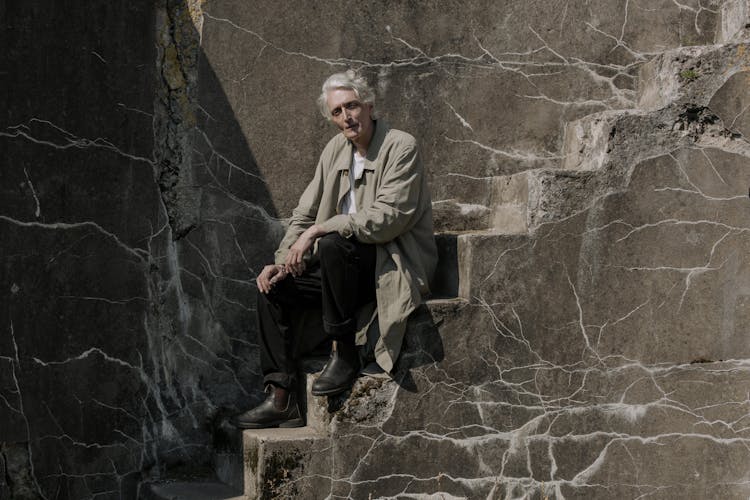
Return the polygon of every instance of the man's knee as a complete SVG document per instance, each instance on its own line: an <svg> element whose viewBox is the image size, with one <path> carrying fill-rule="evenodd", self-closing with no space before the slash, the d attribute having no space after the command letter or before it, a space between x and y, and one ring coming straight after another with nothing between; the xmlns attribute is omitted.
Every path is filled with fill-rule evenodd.
<svg viewBox="0 0 750 500"><path fill-rule="evenodd" d="M322 236L318 241L318 254L320 259L324 260L331 257L336 258L342 255L342 253L348 253L352 251L353 244L348 240L342 237L339 233L333 232Z"/></svg>
<svg viewBox="0 0 750 500"><path fill-rule="evenodd" d="M267 310L276 307L284 298L284 287L277 283L268 293L264 293L258 290L256 294L256 306L257 310Z"/></svg>

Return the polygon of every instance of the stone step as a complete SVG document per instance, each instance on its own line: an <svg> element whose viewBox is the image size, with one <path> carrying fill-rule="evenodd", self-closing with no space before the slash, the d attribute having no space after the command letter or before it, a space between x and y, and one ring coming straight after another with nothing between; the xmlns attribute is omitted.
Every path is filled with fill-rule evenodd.
<svg viewBox="0 0 750 500"><path fill-rule="evenodd" d="M511 235L534 233L543 224L562 220L585 208L590 202L599 178L596 172L588 171L572 171L560 169L535 169L497 178L497 204L495 210L495 220L492 233Z"/></svg>
<svg viewBox="0 0 750 500"><path fill-rule="evenodd" d="M226 422L224 430L225 441L217 445L214 460L217 477L235 490L240 491L249 499L264 498L280 498L290 496L296 498L307 498L304 493L296 490L292 484L304 472L310 470L309 463L317 463L321 459L318 455L328 448L332 412L341 398L325 398L313 396L311 392L313 381L324 366L324 359L309 359L302 364L305 372L303 410L306 414L306 426L298 428L284 428L237 430ZM326 480L314 481L317 487L323 487ZM331 465L324 461L320 463L322 471Z"/></svg>
<svg viewBox="0 0 750 500"><path fill-rule="evenodd" d="M490 206L493 195L493 183L494 177L490 176L486 177L474 177L461 174L453 174L449 173L435 178L432 185L432 198L434 202L439 203L443 200L453 200L459 203L463 203L476 204L484 206Z"/></svg>
<svg viewBox="0 0 750 500"><path fill-rule="evenodd" d="M638 109L608 111L592 114L565 124L561 169L572 170L590 170L619 169L619 177L626 178L629 167L645 159L669 153L681 147L716 147L734 152L746 149L736 139L738 135L750 136L750 116L746 111L750 105L750 97L747 92L747 80L750 76L750 53L743 42L729 45L685 47L664 52L641 67L638 91Z"/></svg>
<svg viewBox="0 0 750 500"><path fill-rule="evenodd" d="M601 170L608 161L613 146L612 141L618 138L618 131L630 131L634 133L645 115L644 112L629 110L616 110L592 114L566 124L564 131L562 169L567 170Z"/></svg>
<svg viewBox="0 0 750 500"><path fill-rule="evenodd" d="M316 494L330 489L330 473L333 459L329 437L320 436L306 428L297 429L268 429L247 431L243 432L245 492L248 498L258 499L279 498L314 498ZM305 476L305 482L298 481Z"/></svg>
<svg viewBox="0 0 750 500"><path fill-rule="evenodd" d="M718 121L731 130L749 135L750 125L744 127L746 120L735 123L746 103L737 101L750 73L750 52L742 42L728 45L685 47L664 52L641 67L637 97L638 109L606 111L590 115L566 124L560 169L577 171L598 170L623 158L641 160L648 157L667 153L694 140ZM474 178L458 174L447 174L434 180L433 208L436 232L495 231L511 234L520 234L533 228L535 211L550 198L543 191L550 177L562 175L549 173L546 180L537 172L553 172L553 169L535 169L508 176ZM573 185L569 178L562 182L566 189ZM721 134L721 127L715 126L716 134ZM538 204L526 207L526 202Z"/></svg>
<svg viewBox="0 0 750 500"><path fill-rule="evenodd" d="M548 176L549 169L534 169L511 175L476 178L456 176L444 176L445 182L440 183L439 194L452 197L433 202L433 214L436 232L497 231L510 234L519 234L529 231L528 206L530 192L534 196L540 193L541 177Z"/></svg>
<svg viewBox="0 0 750 500"><path fill-rule="evenodd" d="M384 387L393 388L394 383L387 374L372 376L361 376L355 383L351 391L338 396L329 398L313 397L310 392L313 376L308 376L307 392L308 411L319 411L319 416L308 416L306 427L291 429L266 429L242 431L237 440L242 450L242 481L238 488L249 498L321 498L325 496L324 492L331 491L331 472L334 466L334 444L330 438L332 421L337 413L343 412L347 419L369 419L373 417L374 407L381 408L388 405L390 394ZM441 344L435 341L436 330L446 319L452 317L468 303L464 300L453 298L429 300L412 314L396 370L423 365L441 360L444 355ZM318 428L324 421L325 429Z"/></svg>
<svg viewBox="0 0 750 500"><path fill-rule="evenodd" d="M718 114L708 107L697 106L671 107L656 111L620 111L597 113L567 124L565 130L563 169L569 170L606 172L608 179L611 188L616 188L620 181L626 181L633 166L647 159L667 154L684 147L711 147L744 154L746 141L737 141L740 135L724 127L724 116L732 121L727 101L735 96L742 101L750 101L747 96L738 95L736 90L711 103L717 108L722 108ZM750 130L750 120L744 119L732 128Z"/></svg>
<svg viewBox="0 0 750 500"><path fill-rule="evenodd" d="M578 210L587 196L587 185L594 177L593 172L572 171L560 169L533 169L511 175L491 177L492 193L488 207L477 205L482 210L477 209L473 213L482 215L483 223L468 228L461 224L439 224L444 233L484 232L488 231L506 234L523 234L533 230L540 224L567 216L574 211Z"/></svg>
<svg viewBox="0 0 750 500"><path fill-rule="evenodd" d="M453 231L460 231L483 230L490 229L492 222L492 208L483 205L468 203L461 203L454 199L450 199L433 202L433 221L434 227L436 232Z"/></svg>
<svg viewBox="0 0 750 500"><path fill-rule="evenodd" d="M610 184L610 188L616 188L621 181L626 181L633 166L649 158L670 154L678 149L695 147L720 149L732 153L748 156L749 150L746 137L750 136L750 115L741 111L750 105L750 97L744 88L748 71L742 74L737 74L714 93L707 106L680 103L655 111L619 111L598 113L567 124L565 130L563 169L605 171L608 179L600 182Z"/></svg>
<svg viewBox="0 0 750 500"><path fill-rule="evenodd" d="M661 109L671 105L679 105L683 103L692 107L708 106L713 97L726 82L739 73L747 73L750 63L750 55L744 43L735 44L685 47L662 52L640 68L638 81L637 100L637 108L649 111Z"/></svg>
<svg viewBox="0 0 750 500"><path fill-rule="evenodd" d="M227 421L223 421L220 428L215 434L215 450L213 458L214 471L218 479L236 489L244 492L247 488L247 453L245 445L245 434L261 431L242 431L237 429ZM304 377L299 390L306 396L300 402L301 411L306 415L306 426L299 428L282 430L280 436L295 436L301 438L321 438L328 435L330 420L326 398L314 397L311 392L314 380L317 375L324 367L327 357L314 357L303 360L301 368ZM268 430L263 430L262 434L266 435Z"/></svg>
<svg viewBox="0 0 750 500"><path fill-rule="evenodd" d="M465 253L471 246L466 244L474 238L496 237L533 234L541 225L562 220L587 208L600 190L604 178L596 171L550 169L534 169L507 176L499 176L492 179L494 193L493 222L490 229L479 231L452 231L436 234L439 260L433 287L433 295L437 297L453 297L470 298L463 283L473 264L473 257Z"/></svg>
<svg viewBox="0 0 750 500"><path fill-rule="evenodd" d="M457 174L448 174L436 178L433 183L433 219L436 232L452 232L491 229L493 221L494 177L474 177Z"/></svg>

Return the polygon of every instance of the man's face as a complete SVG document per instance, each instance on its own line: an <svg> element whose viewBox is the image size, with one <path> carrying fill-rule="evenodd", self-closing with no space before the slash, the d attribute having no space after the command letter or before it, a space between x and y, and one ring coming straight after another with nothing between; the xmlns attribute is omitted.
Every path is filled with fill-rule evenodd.
<svg viewBox="0 0 750 500"><path fill-rule="evenodd" d="M353 142L357 143L364 139L369 139L373 127L373 123L371 115L372 111L372 104L365 104L361 102L353 90L345 89L335 89L327 93L327 104L330 114L332 120L342 132L345 137Z"/></svg>

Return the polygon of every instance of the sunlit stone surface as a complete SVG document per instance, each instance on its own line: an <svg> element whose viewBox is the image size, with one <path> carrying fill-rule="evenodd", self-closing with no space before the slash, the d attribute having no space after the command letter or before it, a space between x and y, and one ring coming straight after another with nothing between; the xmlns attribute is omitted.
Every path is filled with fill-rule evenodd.
<svg viewBox="0 0 750 500"><path fill-rule="evenodd" d="M230 477L248 492L266 497L335 498L747 498L750 493L748 432L750 365L750 203L747 5L745 1L667 1L399 3L250 3L236 0L162 1L42 9L33 5L7 7L2 16L8 26L0 82L9 91L0 123L2 287L5 306L0 314L0 498L136 499L144 481L162 477ZM464 301L434 304L416 315L393 381L362 379L350 395L309 409L329 424L329 436L263 441L231 434L223 419L262 398L254 326L254 277L270 255L324 145L335 132L318 114L314 102L324 77L347 67L359 68L378 86L377 108L392 125L417 135L428 167L439 229L461 233L450 239L458 262L441 264Z"/></svg>

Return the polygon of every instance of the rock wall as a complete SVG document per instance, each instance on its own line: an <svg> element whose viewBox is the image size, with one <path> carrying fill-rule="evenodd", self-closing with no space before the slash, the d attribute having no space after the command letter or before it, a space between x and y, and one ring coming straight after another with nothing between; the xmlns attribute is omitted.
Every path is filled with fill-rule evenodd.
<svg viewBox="0 0 750 500"><path fill-rule="evenodd" d="M105 0L78 5L31 2L4 4L0 10L4 25L0 84L4 90L0 134L2 208L0 212L2 308L0 346L0 498L136 498L140 482L170 470L193 474L210 466L213 422L223 413L257 400L258 371L252 332L255 270L269 255L280 233L274 207L237 122L200 48L200 2L169 1L156 2L137 1L117 6ZM220 119L222 135L237 152L236 160L216 151L205 132ZM197 85L199 78L205 93L211 89L212 107L199 107Z"/></svg>
<svg viewBox="0 0 750 500"><path fill-rule="evenodd" d="M360 384L349 401L332 413L331 440L319 440L295 457L267 495L378 497L383 496L626 498L630 497L747 498L748 300L747 100L746 1L603 0L598 2L415 2L251 3L232 0L162 0L117 6L104 2L49 7L36 2L0 7L5 25L0 84L8 90L0 130L2 292L0 364L0 498L134 498L142 481L165 475L206 475L222 417L261 398L254 330L254 275L268 259L322 149L335 131L318 114L314 102L324 77L347 67L359 68L378 86L377 110L394 126L410 131L420 140L437 207L457 247L460 293L467 303L433 315L440 337L414 336L419 360L403 358L395 382Z"/></svg>
<svg viewBox="0 0 750 500"><path fill-rule="evenodd" d="M202 45L251 144L260 168L282 216L290 212L309 178L320 151L335 131L321 120L314 106L322 81L331 73L351 66L364 72L378 88L377 108L391 125L409 131L420 139L426 163L436 186L452 175L481 177L509 174L531 168L555 166L560 162L563 127L567 122L597 111L630 108L635 102L638 66L659 52L674 47L711 43L719 23L719 2L695 2L605 0L594 2L540 1L514 2L473 1L469 2L368 2L355 8L345 1L334 2L323 8L316 2L262 4L249 6L243 1L223 0L205 2Z"/></svg>

